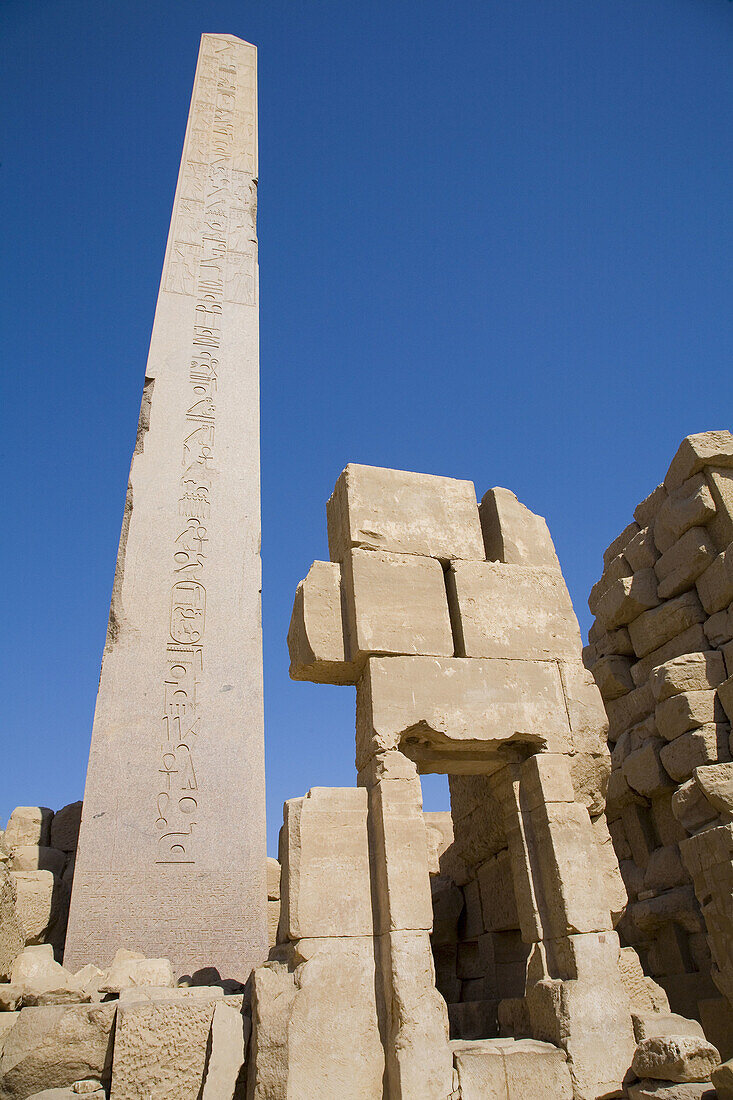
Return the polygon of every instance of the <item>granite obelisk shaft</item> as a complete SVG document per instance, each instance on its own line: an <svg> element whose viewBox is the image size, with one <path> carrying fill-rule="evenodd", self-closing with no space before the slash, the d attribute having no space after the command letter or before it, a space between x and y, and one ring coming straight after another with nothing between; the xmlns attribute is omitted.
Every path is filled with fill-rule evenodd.
<svg viewBox="0 0 733 1100"><path fill-rule="evenodd" d="M256 225L257 149L256 48L230 35L203 35L146 370L137 441L133 455L95 716L64 963L74 969L90 961L104 967L119 946L170 958L177 975L214 965L224 977L245 978L267 955L260 550L258 280Z"/></svg>

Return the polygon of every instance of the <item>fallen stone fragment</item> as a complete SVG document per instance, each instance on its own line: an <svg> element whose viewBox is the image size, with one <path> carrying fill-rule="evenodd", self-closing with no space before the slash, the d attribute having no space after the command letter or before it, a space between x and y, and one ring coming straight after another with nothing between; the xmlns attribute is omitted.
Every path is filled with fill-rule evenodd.
<svg viewBox="0 0 733 1100"><path fill-rule="evenodd" d="M61 1007L34 1007L22 1009L17 1022L6 1037L0 1063L0 1076L5 1100L23 1100L44 1089L66 1087L83 1078L95 1078L108 1083L112 1059L112 1030L117 1008L114 1004Z"/></svg>
<svg viewBox="0 0 733 1100"><path fill-rule="evenodd" d="M39 870L24 872L10 872L17 891L17 914L24 931L26 944L38 944L43 942L59 914L58 897L55 889L56 879L51 871Z"/></svg>
<svg viewBox="0 0 733 1100"><path fill-rule="evenodd" d="M709 1082L696 1082L674 1083L647 1079L642 1081L631 1084L628 1089L629 1100L716 1100L716 1093Z"/></svg>
<svg viewBox="0 0 733 1100"><path fill-rule="evenodd" d="M70 972L55 961L53 947L49 944L27 946L14 962L11 974L11 984L20 990L24 998L54 992L71 992L74 988L74 979Z"/></svg>
<svg viewBox="0 0 733 1100"><path fill-rule="evenodd" d="M712 1082L717 1092L718 1100L733 1100L733 1059L724 1062L721 1066L714 1069L712 1075Z"/></svg>
<svg viewBox="0 0 733 1100"><path fill-rule="evenodd" d="M22 952L25 941L24 932L17 913L17 892L15 884L5 864L0 864L0 980L7 981L10 977L13 964L15 960Z"/></svg>
<svg viewBox="0 0 733 1100"><path fill-rule="evenodd" d="M690 1019L677 1014L668 1012L646 1013L632 1012L632 1020L634 1027L635 1037L638 1043L645 1039L656 1037L684 1036L705 1039L705 1033L699 1021Z"/></svg>
<svg viewBox="0 0 733 1100"><path fill-rule="evenodd" d="M251 1027L249 1015L244 1015L241 1009L220 1000L214 1007L209 1044L210 1048L200 1100L237 1100L244 1095L244 1073L246 1053Z"/></svg>
<svg viewBox="0 0 733 1100"><path fill-rule="evenodd" d="M560 568L553 543L545 519L533 513L519 501L514 493L505 488L496 487L489 490L482 499L479 510L487 560L522 565Z"/></svg>
<svg viewBox="0 0 733 1100"><path fill-rule="evenodd" d="M671 1082L701 1082L708 1081L713 1070L720 1065L720 1057L716 1048L698 1036L656 1036L645 1039L638 1043L632 1062L632 1070L638 1077Z"/></svg>
<svg viewBox="0 0 733 1100"><path fill-rule="evenodd" d="M119 951L98 990L103 993L118 993L122 990L143 986L171 987L175 985L171 964L168 959L123 958Z"/></svg>

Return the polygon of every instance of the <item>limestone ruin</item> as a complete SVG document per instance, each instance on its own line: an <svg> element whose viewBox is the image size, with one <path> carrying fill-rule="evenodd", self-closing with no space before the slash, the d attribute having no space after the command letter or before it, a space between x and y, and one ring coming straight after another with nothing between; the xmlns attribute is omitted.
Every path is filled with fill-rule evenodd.
<svg viewBox="0 0 733 1100"><path fill-rule="evenodd" d="M288 639L293 679L356 687L354 786L313 789L285 803L278 861L264 855L257 419L256 115L255 48L227 35L203 36L153 336L123 528L83 806L15 808L0 839L0 1100L99 1098L151 1100L708 1100L733 1098L733 827L733 435L719 430L684 439L665 476L604 555L604 573L588 599L595 621L585 648L547 525L505 488L492 488L478 501L471 481L351 464L341 473L327 506L329 561L313 563L296 590ZM423 813L420 775L448 775L451 811ZM243 823L238 801L245 788L249 813Z"/></svg>

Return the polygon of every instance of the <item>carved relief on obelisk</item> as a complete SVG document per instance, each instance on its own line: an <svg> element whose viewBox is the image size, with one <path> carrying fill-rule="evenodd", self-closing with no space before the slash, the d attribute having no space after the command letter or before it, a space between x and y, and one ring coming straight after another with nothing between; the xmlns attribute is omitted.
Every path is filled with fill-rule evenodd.
<svg viewBox="0 0 733 1100"><path fill-rule="evenodd" d="M178 975L213 965L225 976L245 977L267 954L260 569L258 279L256 224L257 156L256 48L230 35L203 35L150 346L137 439L133 455L95 716L65 955L65 965L107 964L118 947L138 948L150 956L169 956Z"/></svg>

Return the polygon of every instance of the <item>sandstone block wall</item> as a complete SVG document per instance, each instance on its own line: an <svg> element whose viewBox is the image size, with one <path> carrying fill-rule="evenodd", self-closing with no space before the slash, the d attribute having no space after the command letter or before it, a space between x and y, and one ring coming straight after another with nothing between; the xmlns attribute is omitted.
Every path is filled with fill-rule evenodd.
<svg viewBox="0 0 733 1100"><path fill-rule="evenodd" d="M730 830L733 819L733 773L730 726L733 710L733 437L729 431L713 431L684 439L663 481L636 507L633 520L603 554L604 570L587 601L595 618L583 657L601 692L608 716L612 769L607 792L607 820L630 902L618 928L624 942L637 948L646 969L665 987L673 1010L701 1019L710 1038L729 1056L733 1051L733 1021L730 1004L733 993L733 912L730 906L731 855Z"/></svg>

